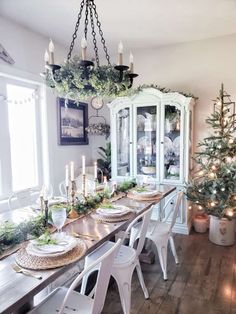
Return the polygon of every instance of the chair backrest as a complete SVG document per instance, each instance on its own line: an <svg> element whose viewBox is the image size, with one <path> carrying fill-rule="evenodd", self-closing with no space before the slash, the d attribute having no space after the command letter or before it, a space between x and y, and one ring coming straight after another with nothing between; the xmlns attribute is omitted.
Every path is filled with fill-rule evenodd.
<svg viewBox="0 0 236 314"><path fill-rule="evenodd" d="M143 248L147 231L149 222L150 222L150 219L152 211L152 206L150 206L149 209L146 210L135 218L129 225L125 232L123 239L123 240L126 238L130 231L133 226L141 219L142 219L142 222L141 227L139 233L139 239L138 244L136 250L136 256L138 257L140 254ZM133 247L134 244L133 239L132 240L130 237L129 246Z"/></svg>
<svg viewBox="0 0 236 314"><path fill-rule="evenodd" d="M82 272L73 282L67 292L60 309L59 314L62 314L69 296L71 293L82 279L84 275L88 273L99 265L98 274L96 284L94 297L93 302L92 312L87 314L101 314L104 304L108 286L112 268L115 256L116 256L122 242L120 238L106 253L99 258Z"/></svg>
<svg viewBox="0 0 236 314"><path fill-rule="evenodd" d="M165 221L169 218L172 213L172 217L170 225L170 230L172 229L176 221L176 219L178 215L179 210L181 201L183 196L183 191L179 191L170 198L164 207L164 210L170 203L174 198L175 200L175 202L173 211L170 211L168 215L165 217Z"/></svg>
<svg viewBox="0 0 236 314"><path fill-rule="evenodd" d="M18 208L22 207L27 206L33 203L33 199L32 196L33 192L32 189L27 189L17 192L15 192L9 197L8 202L8 206L10 210L14 208Z"/></svg>

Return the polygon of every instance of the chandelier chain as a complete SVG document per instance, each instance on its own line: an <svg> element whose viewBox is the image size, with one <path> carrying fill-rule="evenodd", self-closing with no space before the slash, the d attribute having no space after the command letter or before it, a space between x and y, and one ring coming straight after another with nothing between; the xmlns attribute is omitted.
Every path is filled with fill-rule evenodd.
<svg viewBox="0 0 236 314"><path fill-rule="evenodd" d="M92 4L94 10L94 14L97 21L97 26L99 31L100 37L101 35L101 40L105 54L108 64L109 65L111 65L110 58L108 53L108 49L107 49L105 40L103 34L103 32L101 28L101 24L99 20L98 14L96 8L96 4L95 6L94 0L90 0Z"/></svg>
<svg viewBox="0 0 236 314"><path fill-rule="evenodd" d="M90 13L91 26L92 30L93 42L94 45L95 57L98 68L99 66L99 61L98 50L96 36L94 21L93 16L93 11L92 4L91 1L89 5Z"/></svg>
<svg viewBox="0 0 236 314"><path fill-rule="evenodd" d="M88 25L89 21L88 18L89 8L89 4L90 0L86 0L86 4L85 19L85 23L84 34L86 41L87 39Z"/></svg>
<svg viewBox="0 0 236 314"><path fill-rule="evenodd" d="M78 14L77 22L75 28L75 30L72 36L72 43L71 41L69 52L67 56L67 59L68 61L71 57L72 52L74 47L75 39L77 38L77 34L81 18L83 9L84 7L85 2L86 1L82 0L79 13Z"/></svg>

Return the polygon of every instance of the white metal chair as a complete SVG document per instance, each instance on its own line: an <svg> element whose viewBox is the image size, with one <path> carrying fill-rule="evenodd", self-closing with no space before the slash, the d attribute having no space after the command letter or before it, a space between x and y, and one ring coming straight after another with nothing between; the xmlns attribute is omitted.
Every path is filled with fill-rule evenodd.
<svg viewBox="0 0 236 314"><path fill-rule="evenodd" d="M30 205L33 203L39 194L39 191L35 191L29 188L18 192L14 192L8 199L8 206L11 211L14 208L18 208Z"/></svg>
<svg viewBox="0 0 236 314"><path fill-rule="evenodd" d="M133 226L142 218L139 241L136 249L129 245L130 246L121 245L117 255L115 258L111 273L111 276L115 279L117 283L121 301L122 306L124 314L129 314L131 306L131 282L134 269L136 269L138 276L145 298L148 299L149 295L146 287L144 281L141 269L139 260L139 256L142 250L144 245L145 237L150 219L152 207L148 209L148 210L137 216L133 222L129 225L122 239L123 240L125 239ZM86 257L85 260L85 267L89 267L94 261L104 254L108 250L112 247L113 243L109 241L100 248ZM81 293L85 294L86 287L88 278L91 273L97 269L89 268L92 270L86 274L83 279L81 289Z"/></svg>
<svg viewBox="0 0 236 314"><path fill-rule="evenodd" d="M83 272L74 280L69 289L65 287L60 287L56 289L43 300L39 305L29 312L31 314L69 314L73 313L86 314L100 314L103 308L104 304L110 277L112 265L113 265L114 259L121 244L121 240L119 240L110 247L106 252L93 262L90 266L85 268ZM94 297L93 299L89 296L82 295L79 292L73 291L85 275L91 271L94 267L98 268L98 273Z"/></svg>
<svg viewBox="0 0 236 314"><path fill-rule="evenodd" d="M164 280L167 280L167 251L168 241L170 241L170 245L173 256L177 265L179 263L177 255L173 238L172 229L175 223L178 214L183 193L184 192L180 191L172 196L165 205L163 209L164 213L166 208L175 198L175 203L173 211L170 211L163 221L150 220L146 236L146 238L151 239L156 245L160 263L163 273ZM141 226L139 222L132 228L130 236L130 242L131 244L135 242L137 238L139 238L141 234ZM172 218L170 223L167 223L167 221L172 213Z"/></svg>

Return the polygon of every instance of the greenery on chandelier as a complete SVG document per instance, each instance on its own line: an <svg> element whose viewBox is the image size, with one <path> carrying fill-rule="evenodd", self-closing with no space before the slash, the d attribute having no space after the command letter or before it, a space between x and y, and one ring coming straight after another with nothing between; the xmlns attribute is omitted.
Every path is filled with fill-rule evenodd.
<svg viewBox="0 0 236 314"><path fill-rule="evenodd" d="M236 128L235 103L231 102L229 97L224 90L222 85L219 96L214 105L214 112L206 120L206 122L213 130L212 134L201 141L198 146L200 151L196 153L194 160L198 165L198 170L195 174L195 176L187 188L187 198L197 205L197 208L204 211L209 214L220 218L225 217L229 218L233 216L236 211L236 141L235 134Z"/></svg>
<svg viewBox="0 0 236 314"><path fill-rule="evenodd" d="M44 234L47 229L45 226L45 215L40 212L37 216L27 221L22 222L18 224L7 222L0 224L0 256L7 250L11 248L15 245L27 240L31 238L38 237ZM80 214L86 214L90 210L97 207L105 200L107 200L111 197L110 192L105 190L94 195L90 195L83 200L78 200L75 205L75 210ZM117 192L125 192L137 185L136 184L135 180L127 180L118 185ZM54 205L49 208L49 218L50 216L51 208L59 208L63 205ZM63 207L67 206L65 203ZM45 244L45 238L43 243Z"/></svg>
<svg viewBox="0 0 236 314"><path fill-rule="evenodd" d="M68 60L63 64L62 64L60 69L55 71L54 76L53 76L51 71L47 71L46 76L46 84L50 87L54 87L58 92L60 97L74 100L78 102L82 100L86 100L90 97L97 96L106 96L114 98L118 96L125 95L128 88L130 84L130 80L128 76L124 75L124 78L120 84L119 81L119 72L113 67L115 66L105 65L97 67L87 67L86 69L80 65L80 59L78 56L74 56L74 57Z"/></svg>

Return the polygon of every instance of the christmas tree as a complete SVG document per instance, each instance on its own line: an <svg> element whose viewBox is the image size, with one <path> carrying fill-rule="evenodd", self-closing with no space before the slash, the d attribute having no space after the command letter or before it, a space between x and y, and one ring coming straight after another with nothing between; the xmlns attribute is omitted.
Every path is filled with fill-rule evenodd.
<svg viewBox="0 0 236 314"><path fill-rule="evenodd" d="M235 103L230 100L230 96L224 91L224 87L222 83L219 97L214 102L214 109L212 114L206 120L206 122L212 129L211 135L198 143L199 151L195 155L194 159L196 163L197 170L193 176L193 179L187 187L187 197L192 203L197 205L198 210L206 212L207 214L219 217L232 217L236 212L236 140L235 136L236 126Z"/></svg>

